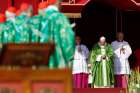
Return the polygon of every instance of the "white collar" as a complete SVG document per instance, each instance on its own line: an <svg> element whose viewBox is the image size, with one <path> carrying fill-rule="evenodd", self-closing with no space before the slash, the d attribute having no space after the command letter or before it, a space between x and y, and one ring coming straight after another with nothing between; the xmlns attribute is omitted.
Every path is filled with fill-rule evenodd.
<svg viewBox="0 0 140 93"><path fill-rule="evenodd" d="M7 11L5 13L6 17L15 17L16 15L17 14Z"/></svg>
<svg viewBox="0 0 140 93"><path fill-rule="evenodd" d="M98 44L100 47L104 47L108 44L106 42L105 45L101 45L99 41Z"/></svg>
<svg viewBox="0 0 140 93"><path fill-rule="evenodd" d="M11 18L13 17L10 17L5 20L10 21L8 20L12 21L15 21L15 17Z"/></svg>
<svg viewBox="0 0 140 93"><path fill-rule="evenodd" d="M49 7L45 10L48 11L53 9L54 10L59 11L57 7L53 5L49 5L51 6L47 6Z"/></svg>

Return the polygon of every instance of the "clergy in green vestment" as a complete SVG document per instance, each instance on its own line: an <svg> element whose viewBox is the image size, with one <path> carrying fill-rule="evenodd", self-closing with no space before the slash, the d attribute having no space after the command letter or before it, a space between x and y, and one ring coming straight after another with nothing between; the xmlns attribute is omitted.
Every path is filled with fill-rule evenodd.
<svg viewBox="0 0 140 93"><path fill-rule="evenodd" d="M30 27L30 22L29 21L32 15L32 8L29 4L25 3L22 3L20 9L20 15L16 17L15 24L16 33L15 42L18 43L27 43L31 42L31 35L32 33Z"/></svg>
<svg viewBox="0 0 140 93"><path fill-rule="evenodd" d="M113 63L112 58L113 60L113 50L110 44L106 43L105 37L101 37L98 43L94 45L93 49L92 49L89 60L91 63L93 83L92 82L92 87L97 88L104 88L113 87L114 83L114 78Z"/></svg>
<svg viewBox="0 0 140 93"><path fill-rule="evenodd" d="M31 42L36 43L36 42L40 42L40 39L43 35L41 31L41 29L45 26L43 25L47 23L45 23L47 19L46 18L45 8L46 10L48 6L48 4L45 0L44 2L39 3L38 8L38 14L34 16L30 19L30 27L32 32L31 39L32 37Z"/></svg>
<svg viewBox="0 0 140 93"><path fill-rule="evenodd" d="M14 43L15 41L15 25L14 27L16 13L16 8L12 6L8 7L8 8L5 13L6 17L5 27L5 31L3 31L3 42L4 44L9 43Z"/></svg>
<svg viewBox="0 0 140 93"><path fill-rule="evenodd" d="M50 42L55 44L55 50L53 54L51 56L49 62L49 68L64 68L69 67L69 63L73 58L74 53L75 49L75 35L72 29L68 19L67 18L67 17L63 15L63 14L59 12L58 5L59 7L59 1L50 0L47 2L52 2L48 4L51 4L46 8L44 13L46 13L45 22L43 22L41 31L43 35L42 36L40 40L41 44L42 43Z"/></svg>
<svg viewBox="0 0 140 93"><path fill-rule="evenodd" d="M41 26L40 33L41 31L40 36L41 34L40 41L42 43L46 43L47 40L48 42L48 36L49 38L48 34L49 36L48 32L47 28L48 30L48 23L47 25L48 19L47 20L48 16L47 18L48 14L46 12L48 6L48 2L46 1L43 2L39 3L38 10L38 15L39 15L41 19L40 26Z"/></svg>

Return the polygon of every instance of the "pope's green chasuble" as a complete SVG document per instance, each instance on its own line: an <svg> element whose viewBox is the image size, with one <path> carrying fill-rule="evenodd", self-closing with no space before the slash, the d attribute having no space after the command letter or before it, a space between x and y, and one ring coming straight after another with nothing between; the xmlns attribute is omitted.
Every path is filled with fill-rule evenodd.
<svg viewBox="0 0 140 93"><path fill-rule="evenodd" d="M90 55L89 60L91 62L92 68L92 74L93 80L92 87L96 86L97 87L108 87L113 86L114 82L114 78L113 63L113 52L112 48L110 44L107 44L103 46L99 45L101 44L96 44L93 48Z"/></svg>

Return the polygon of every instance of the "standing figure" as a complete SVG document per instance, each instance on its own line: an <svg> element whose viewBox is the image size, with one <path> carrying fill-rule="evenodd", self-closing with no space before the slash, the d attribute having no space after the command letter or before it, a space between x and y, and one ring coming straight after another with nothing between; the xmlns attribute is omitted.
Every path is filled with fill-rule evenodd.
<svg viewBox="0 0 140 93"><path fill-rule="evenodd" d="M45 16L45 9L47 9L48 5L47 1L45 1L40 3L39 2L38 9L38 15L36 15L30 18L30 28L32 32L31 37L31 42L35 43L36 42L40 42L40 38L43 37L43 33L42 35L41 29L43 28L42 22L43 23L45 24L46 20L42 18Z"/></svg>
<svg viewBox="0 0 140 93"><path fill-rule="evenodd" d="M105 37L101 37L98 43L96 44L95 45L92 50L90 56L89 61L91 62L92 74L93 82L91 86L91 87L98 88L104 88L113 87L114 83L114 78L113 63L113 50L110 44L106 43L106 41Z"/></svg>
<svg viewBox="0 0 140 93"><path fill-rule="evenodd" d="M4 29L6 29L3 33L3 43L14 43L15 41L15 32L16 34L15 25L14 27L16 13L16 8L12 6L8 7L8 8L5 13L6 17L6 19L7 19L5 24L6 26L6 28Z"/></svg>
<svg viewBox="0 0 140 93"><path fill-rule="evenodd" d="M54 52L51 56L49 62L49 68L65 68L69 67L69 62L72 61L75 50L75 35L73 31L69 22L69 21L65 15L59 12L60 1L58 0L59 1L52 0L48 0L49 4L50 5L46 8L44 13L46 13L45 19L46 23L45 21L41 30L41 32L43 35L40 40L41 43L45 43L50 42L55 44L55 48Z"/></svg>
<svg viewBox="0 0 140 93"><path fill-rule="evenodd" d="M15 42L18 43L29 43L31 40L31 35L32 33L30 27L30 22L29 21L32 15L32 10L33 12L31 5L30 5L26 3L22 3L20 7L20 12L19 16L16 17L15 24L14 23L16 31Z"/></svg>
<svg viewBox="0 0 140 93"><path fill-rule="evenodd" d="M118 32L117 35L117 40L113 42L112 41L112 45L114 52L115 57L114 58L114 63L115 79L115 87L123 88L127 88L128 77L130 73L130 69L128 59L132 52L130 45L128 44L129 43L123 40L124 36L125 35L121 32Z"/></svg>
<svg viewBox="0 0 140 93"><path fill-rule="evenodd" d="M73 71L72 75L73 73L74 84L74 88L88 88L88 65L87 58L88 60L89 51L87 47L85 45L81 44L81 38L78 36L76 36L76 47L74 56L73 67Z"/></svg>

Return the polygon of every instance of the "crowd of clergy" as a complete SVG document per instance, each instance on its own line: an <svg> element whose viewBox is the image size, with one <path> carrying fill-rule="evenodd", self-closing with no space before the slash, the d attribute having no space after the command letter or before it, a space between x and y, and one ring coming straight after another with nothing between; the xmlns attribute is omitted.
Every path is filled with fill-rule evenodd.
<svg viewBox="0 0 140 93"><path fill-rule="evenodd" d="M91 84L91 87L96 88L102 88L115 87L126 88L127 86L128 78L130 73L130 69L128 59L132 52L132 51L128 43L129 42L124 41L124 35L122 32L118 32L117 35L117 40L113 42L110 44L106 42L106 38L104 36L100 37L99 42L93 46L93 49L89 52L88 47L87 49L86 45L81 44L81 39L79 36L75 36L75 34L73 30L69 21L65 15L59 12L59 0L48 0L46 3L46 1L39 3L38 8L38 13L37 15L33 15L33 9L31 5L27 3L22 3L19 9L16 9L16 8L12 6L8 8L5 12L5 14L0 14L0 48L2 49L3 45L9 43L46 43L50 42L55 43L55 49L54 53L50 57L48 66L50 69L53 68L59 68L72 67L73 82L74 88L87 88L89 83Z"/></svg>
<svg viewBox="0 0 140 93"><path fill-rule="evenodd" d="M79 88L86 88L90 87L95 88L115 88L113 87L120 88L127 88L128 84L128 81L130 73L130 68L128 59L132 52L130 45L129 46L128 42L124 41L124 36L123 32L118 32L116 36L116 40L114 41L110 44L106 42L106 38L103 36L100 37L98 42L94 45L93 46L92 50L89 52L88 47L87 49L86 45L81 44L81 38L78 36L76 36L76 46L73 63L73 73L74 87Z"/></svg>
<svg viewBox="0 0 140 93"><path fill-rule="evenodd" d="M60 12L59 11L59 0L47 0L49 1L40 2L38 5L38 13L37 15L33 15L33 9L31 5L27 3L23 2L18 10L16 8L12 6L8 8L5 12L5 14L0 14L0 42L1 48L2 48L4 44L11 43L17 43L15 44L24 43L54 43L56 48L55 49L54 53L51 55L48 66L50 68L61 68L68 67L68 61L72 59L73 57L75 46L75 34L73 31L70 23L66 16Z"/></svg>

